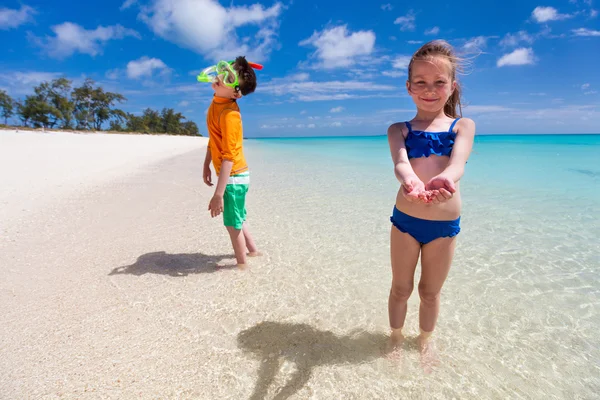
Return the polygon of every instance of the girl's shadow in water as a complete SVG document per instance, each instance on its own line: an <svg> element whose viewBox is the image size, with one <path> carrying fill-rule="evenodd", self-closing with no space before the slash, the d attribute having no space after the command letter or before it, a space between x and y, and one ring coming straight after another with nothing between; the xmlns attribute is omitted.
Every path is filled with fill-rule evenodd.
<svg viewBox="0 0 600 400"><path fill-rule="evenodd" d="M251 353L260 358L261 362L258 374L258 379L251 400L264 399L278 372L282 361L286 360L295 364L297 369L290 380L277 393L273 399L278 400L287 399L298 391L308 382L314 368L319 366L351 363L355 364L371 361L384 355L385 347L388 337L382 333L361 332L342 336L338 336L331 332L318 330L308 324L294 324L266 321L239 333L238 338L238 346L246 352Z"/></svg>

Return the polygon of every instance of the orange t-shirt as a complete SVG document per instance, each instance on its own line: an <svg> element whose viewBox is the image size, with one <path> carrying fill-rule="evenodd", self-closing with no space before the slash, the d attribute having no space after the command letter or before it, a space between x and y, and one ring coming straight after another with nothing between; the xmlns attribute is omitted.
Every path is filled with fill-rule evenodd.
<svg viewBox="0 0 600 400"><path fill-rule="evenodd" d="M242 147L243 135L241 116L237 102L233 99L220 98L215 96L208 110L207 117L207 126L209 134L209 148L211 152L212 161L217 175L219 175L221 166L223 160L229 160L233 162L233 166L230 175L234 175L239 174L248 170Z"/></svg>

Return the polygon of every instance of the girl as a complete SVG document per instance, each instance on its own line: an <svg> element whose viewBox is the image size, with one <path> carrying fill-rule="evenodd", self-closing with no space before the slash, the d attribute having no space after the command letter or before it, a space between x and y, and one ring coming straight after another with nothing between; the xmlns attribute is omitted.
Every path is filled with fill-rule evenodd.
<svg viewBox="0 0 600 400"><path fill-rule="evenodd" d="M388 130L388 139L396 177L401 183L392 217L391 244L392 284L389 299L389 318L392 331L390 342L393 349L399 350L404 338L402 332L407 311L407 302L413 290L416 265L420 255L422 271L418 289L420 297L419 321L420 327L419 343L422 355L427 356L429 345L428 340L433 333L439 313L440 293L451 266L457 236L460 230L461 199L458 183L464 172L464 168L472 148L476 126L472 120L460 117L461 112L460 87L456 77L459 61L450 45L444 41L432 41L422 46L413 56L409 64L406 87L417 108L416 116L410 121L391 125Z"/></svg>

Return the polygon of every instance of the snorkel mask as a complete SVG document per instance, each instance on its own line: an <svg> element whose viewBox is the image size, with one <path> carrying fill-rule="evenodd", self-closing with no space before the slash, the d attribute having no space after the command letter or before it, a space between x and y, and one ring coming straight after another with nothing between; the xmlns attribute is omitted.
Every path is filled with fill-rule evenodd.
<svg viewBox="0 0 600 400"><path fill-rule="evenodd" d="M220 61L215 65L205 68L197 77L198 82L214 83L220 78L225 85L233 88L237 91L239 91L239 78L237 72L233 67L234 61ZM259 64L249 62L248 64L255 69L261 70L263 66Z"/></svg>

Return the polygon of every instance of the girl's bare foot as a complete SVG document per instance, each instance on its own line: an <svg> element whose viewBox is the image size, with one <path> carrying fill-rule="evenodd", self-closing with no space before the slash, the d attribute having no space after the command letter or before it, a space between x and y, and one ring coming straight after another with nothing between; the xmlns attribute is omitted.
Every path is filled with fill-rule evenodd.
<svg viewBox="0 0 600 400"><path fill-rule="evenodd" d="M402 359L403 345L405 340L401 329L392 329L389 340L386 345L385 351L385 355L387 359L396 363L401 367Z"/></svg>
<svg viewBox="0 0 600 400"><path fill-rule="evenodd" d="M237 264L237 268L240 270L246 270L247 268L247 264Z"/></svg>
<svg viewBox="0 0 600 400"><path fill-rule="evenodd" d="M248 252L247 255L249 257L258 257L264 255L259 251L255 251L253 252Z"/></svg>
<svg viewBox="0 0 600 400"><path fill-rule="evenodd" d="M417 339L420 351L420 356L421 366L426 374L432 373L434 368L440 364L438 355L434 340L431 337L431 333L422 332L420 336Z"/></svg>

